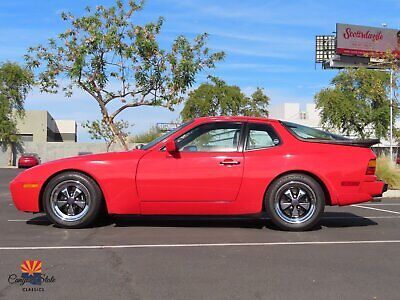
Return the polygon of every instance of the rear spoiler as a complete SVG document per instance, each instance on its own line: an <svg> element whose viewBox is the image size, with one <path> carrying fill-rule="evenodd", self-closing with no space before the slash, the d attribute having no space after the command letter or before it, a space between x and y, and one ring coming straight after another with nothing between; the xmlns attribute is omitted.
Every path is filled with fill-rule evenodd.
<svg viewBox="0 0 400 300"><path fill-rule="evenodd" d="M309 140L305 139L301 139L308 142L313 142L331 144L343 145L361 147L365 148L369 148L374 145L380 143L380 139L353 139L333 140L315 139Z"/></svg>

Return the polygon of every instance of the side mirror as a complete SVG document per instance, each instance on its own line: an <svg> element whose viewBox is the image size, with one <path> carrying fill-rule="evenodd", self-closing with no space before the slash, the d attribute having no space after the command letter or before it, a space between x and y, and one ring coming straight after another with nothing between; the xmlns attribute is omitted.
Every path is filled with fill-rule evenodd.
<svg viewBox="0 0 400 300"><path fill-rule="evenodd" d="M174 140L171 140L166 143L166 151L171 154L174 154L178 152L178 150L176 144Z"/></svg>

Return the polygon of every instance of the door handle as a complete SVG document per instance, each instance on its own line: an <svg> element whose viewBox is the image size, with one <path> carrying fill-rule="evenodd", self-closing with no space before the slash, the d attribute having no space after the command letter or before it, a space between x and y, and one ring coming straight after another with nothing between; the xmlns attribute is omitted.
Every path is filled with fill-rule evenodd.
<svg viewBox="0 0 400 300"><path fill-rule="evenodd" d="M220 165L238 165L241 163L238 161L230 159L227 159L222 161L221 160Z"/></svg>

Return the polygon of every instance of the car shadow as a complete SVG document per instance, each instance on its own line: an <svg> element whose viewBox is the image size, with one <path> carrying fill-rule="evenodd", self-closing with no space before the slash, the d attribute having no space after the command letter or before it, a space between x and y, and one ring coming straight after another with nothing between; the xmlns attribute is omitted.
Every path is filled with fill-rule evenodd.
<svg viewBox="0 0 400 300"><path fill-rule="evenodd" d="M117 227L179 227L220 228L239 228L260 229L267 228L273 230L281 230L272 223L270 219L265 216L259 217L250 217L202 216L114 216L103 217L93 224L92 228L106 227L110 226ZM344 212L325 212L320 222L312 231L319 230L324 227L333 228L358 227L377 225L378 223L366 217L359 216L352 213ZM28 220L25 224L40 226L52 226L57 227L50 222L45 215L41 215Z"/></svg>
<svg viewBox="0 0 400 300"><path fill-rule="evenodd" d="M91 226L91 228L106 227L110 226L117 227L206 227L247 228L256 228L261 229L265 227L266 218L244 217L216 217L192 216L188 217L176 216L127 216L123 215L123 216L112 215L110 216L102 217ZM41 215L26 221L26 224L40 226L51 226L58 227L53 225L45 215Z"/></svg>
<svg viewBox="0 0 400 300"><path fill-rule="evenodd" d="M352 213L344 212L325 212L320 222L320 226L332 228L356 227L360 227L378 225L378 223L372 220L367 217L360 216Z"/></svg>

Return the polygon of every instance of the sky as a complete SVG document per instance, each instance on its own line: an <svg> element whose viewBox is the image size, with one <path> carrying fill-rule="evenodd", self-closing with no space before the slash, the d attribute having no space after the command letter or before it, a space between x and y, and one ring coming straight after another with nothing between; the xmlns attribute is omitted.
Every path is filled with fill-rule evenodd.
<svg viewBox="0 0 400 300"><path fill-rule="evenodd" d="M258 87L262 87L271 99L271 105L287 102L297 102L302 105L313 102L314 96L321 88L327 87L337 71L331 70L322 70L320 65L314 65L315 49L315 34L333 34L336 22L380 27L385 22L389 28L400 28L400 1L396 0L356 0L315 1L307 0L288 0L284 1L254 0L241 1L235 0L204 1L200 0L147 0L144 10L136 14L135 21L140 24L156 20L160 16L164 17L165 21L159 40L162 47L167 49L175 37L182 34L190 38L204 32L209 33L208 47L214 51L225 51L226 57L224 61L217 64L217 68L203 73L197 77L195 87L207 80L207 75L218 76L229 84L238 86L248 95ZM0 0L0 62L13 61L24 64L23 57L28 47L42 43L66 29L66 25L60 18L61 12L70 11L77 15L83 15L85 6L112 5L115 0L35 0ZM26 109L48 110L55 119L75 119L79 124L87 120L100 119L99 109L94 100L81 91L76 91L71 98L65 98L62 93L54 95L42 94L35 87L26 100ZM164 108L142 107L124 111L120 116L134 125L129 129L132 134L142 133L155 123L177 121L182 106L179 106L172 112ZM79 125L78 130L78 141L90 141L89 135Z"/></svg>

